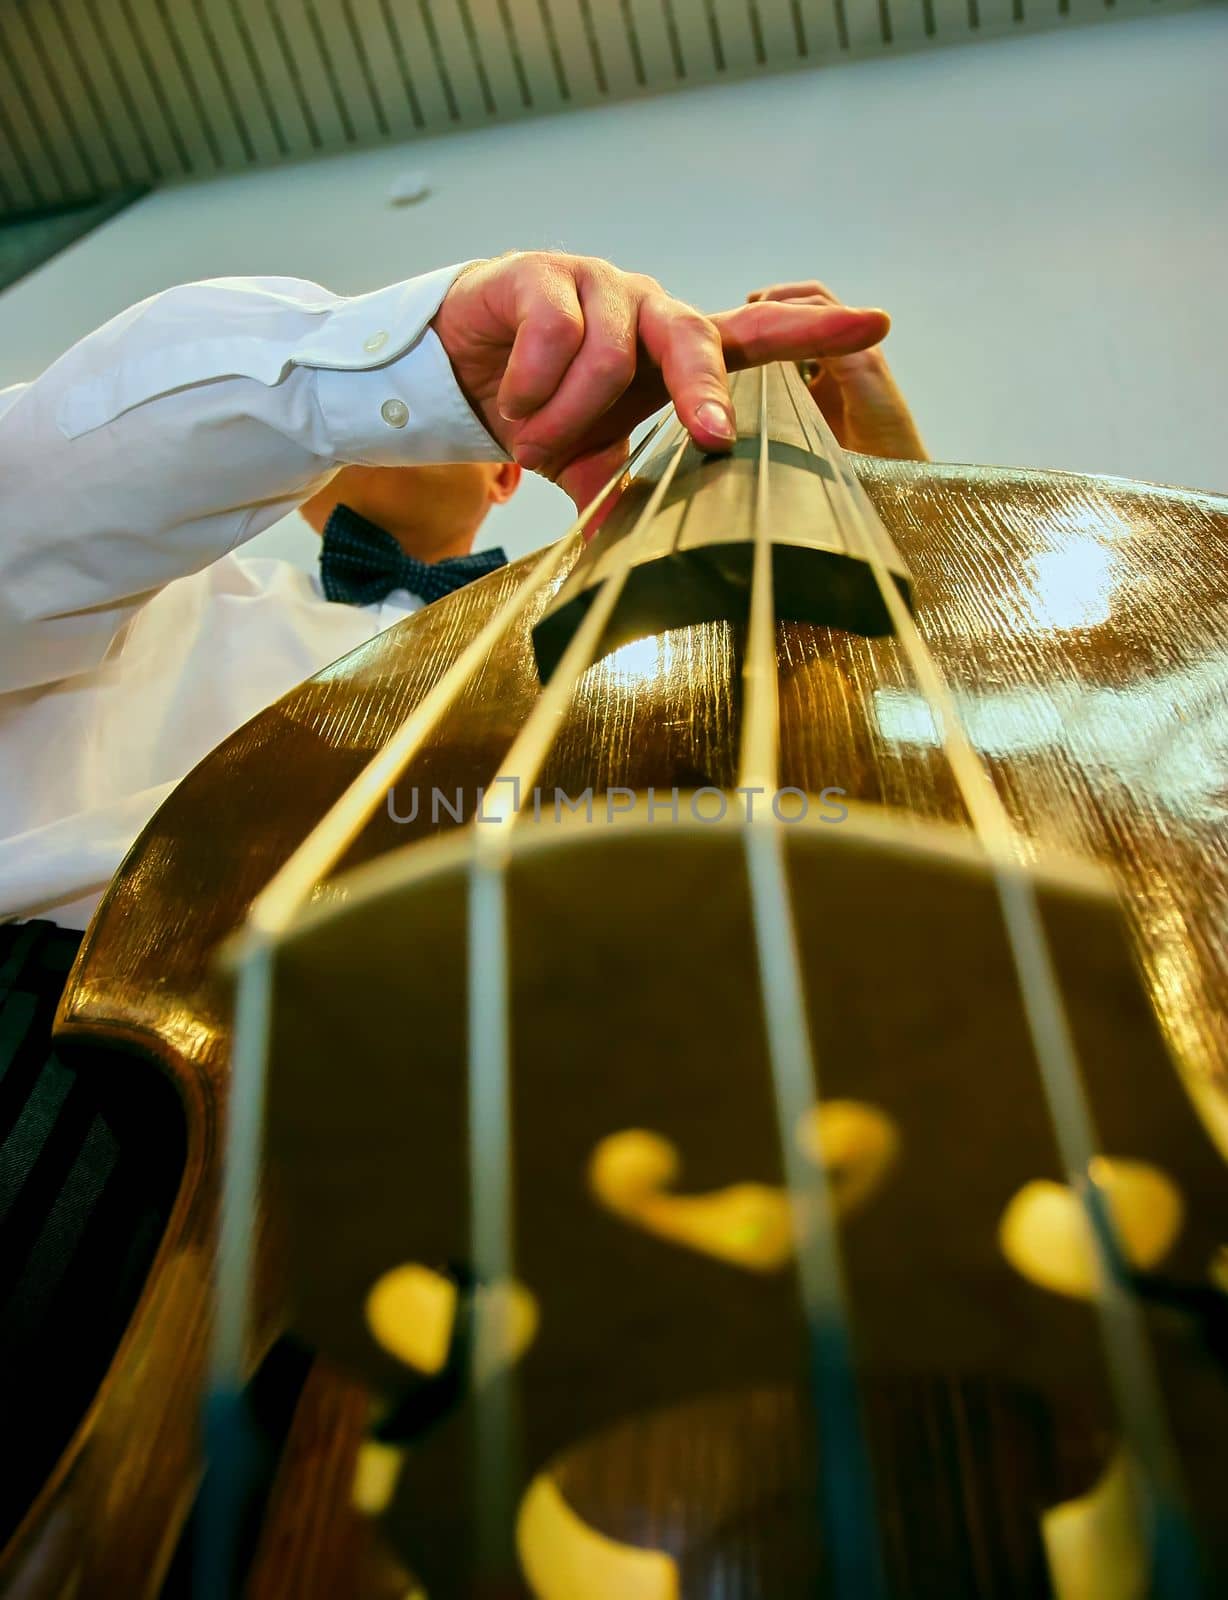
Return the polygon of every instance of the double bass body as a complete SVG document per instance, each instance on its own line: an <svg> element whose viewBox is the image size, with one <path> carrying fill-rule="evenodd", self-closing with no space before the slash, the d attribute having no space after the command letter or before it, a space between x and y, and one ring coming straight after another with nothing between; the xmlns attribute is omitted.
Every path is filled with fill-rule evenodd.
<svg viewBox="0 0 1228 1600"><path fill-rule="evenodd" d="M785 1204L746 913L730 828L687 816L692 794L736 786L743 630L708 621L613 651L583 674L537 783L544 795L594 793L597 819L543 824L512 867L513 1101L518 1279L532 1302L514 1358L523 1384L520 1563L542 1595L572 1580L543 1553L586 1529L630 1556L644 1594L800 1594L833 1579L806 1487L819 1479L794 1250L804 1224ZM844 1108L809 1136L832 1173L884 1593L1076 1595L1042 1515L1114 1487L1118 1443L1092 1299L1029 1263L1025 1190L1053 1198L1064 1182L992 909L931 706L916 689L896 639L789 621L778 630L780 785L807 795L843 790L852 822L785 826L823 1106ZM1154 1279L1212 1294L1224 1192L1218 1153L1228 1055L1228 838L1224 810L1228 502L1182 491L1064 475L851 459L910 573L917 624L953 692L965 731L1039 863L1075 857L1109 871L1115 904L1056 872L1041 897L1105 1152L1172 1222L1145 1265ZM441 602L307 682L237 733L183 783L130 854L91 928L60 1013L65 1040L133 1052L176 1083L188 1128L183 1186L148 1288L96 1404L0 1565L11 1594L55 1593L44 1572L83 1595L154 1594L191 1498L231 1021L226 979L213 958L265 884L523 576L527 561ZM397 1356L371 1319L371 1295L390 1271L415 1265L451 1284L455 1307L481 1300L463 1275L469 1186L463 1061L464 913L441 840L426 888L391 855L452 827L447 813L404 797L461 791L471 812L540 691L530 629L550 597L541 594L450 711L327 885L284 965L286 1007L273 1058L269 1133L284 1204L267 1250L252 1359L287 1322L382 1395L384 1421L442 1370ZM466 1406L406 1439L384 1426L396 1470L371 1502L393 1553L377 1561L351 1499L366 1410L342 1378L308 1385L308 1398L347 1421L350 1460L292 1442L277 1491L252 1593L351 1593L414 1572L433 1597L469 1588ZM1228 1553L1215 1545L1214 1439L1227 1402L1203 1322L1170 1301L1142 1311L1205 1562L1223 1576ZM360 934L377 966L376 1034L346 1046L332 1011L366 884L383 908ZM603 796L649 791L679 796L683 825L632 817L600 844ZM1142 1558L1128 1538L1113 1545L1127 1594ZM341 1160L330 1178L322 1143L331 1122ZM302 1493L325 1483L329 1504L309 1510ZM379 1128L364 1174L360 1140Z"/></svg>

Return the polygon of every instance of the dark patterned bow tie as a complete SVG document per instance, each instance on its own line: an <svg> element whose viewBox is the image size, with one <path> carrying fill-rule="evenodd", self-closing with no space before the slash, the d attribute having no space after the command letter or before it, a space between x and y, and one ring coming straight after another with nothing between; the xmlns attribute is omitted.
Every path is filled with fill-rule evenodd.
<svg viewBox="0 0 1228 1600"><path fill-rule="evenodd" d="M343 504L336 505L325 524L320 559L322 589L329 600L363 606L380 602L393 590L404 589L430 603L507 564L503 549L493 549L428 563L407 555L388 533Z"/></svg>

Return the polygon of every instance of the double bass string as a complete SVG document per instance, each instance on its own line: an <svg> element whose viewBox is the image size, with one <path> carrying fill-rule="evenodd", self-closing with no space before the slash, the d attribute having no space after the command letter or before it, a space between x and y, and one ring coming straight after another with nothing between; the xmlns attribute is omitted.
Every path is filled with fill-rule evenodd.
<svg viewBox="0 0 1228 1600"><path fill-rule="evenodd" d="M506 869L510 854L510 833L522 797L535 785L581 676L593 663L630 569L635 532L658 511L687 446L689 437L676 425L682 437L671 449L668 463L623 546L615 570L605 581L493 778L483 801L482 826L475 826L469 874L467 983L470 1224L475 1275L480 1284L510 1288L514 1280L514 1166L511 1123L512 1038L509 1003L510 983L507 937ZM514 1375L507 1366L494 1370L508 1341L509 1295L495 1297L478 1331L478 1348L493 1352L493 1359L474 1375L474 1514L479 1572L489 1578L500 1578L522 1475Z"/></svg>
<svg viewBox="0 0 1228 1600"><path fill-rule="evenodd" d="M874 1600L885 1593L869 1458L862 1430L837 1231L826 1171L805 1161L796 1135L819 1098L819 1082L805 1004L803 976L780 826L763 808L747 822L744 835L758 971L784 1176L792 1208L801 1294L806 1317L811 1388L819 1443L819 1483L823 1554L835 1600ZM778 780L779 699L772 545L769 524L769 455L767 369L759 370L759 451L753 519L753 561L743 685L743 713L738 788L775 795Z"/></svg>
<svg viewBox="0 0 1228 1600"><path fill-rule="evenodd" d="M503 760L483 801L483 822L505 823L513 821L521 797L536 779L556 737L579 680L597 659L602 637L629 576L637 531L657 513L690 440L676 420L669 439L661 448L673 450L667 465L629 532L616 548L617 564L601 586ZM478 833L478 849L505 851L504 832Z"/></svg>
<svg viewBox="0 0 1228 1600"><path fill-rule="evenodd" d="M293 917L387 799L387 793L476 676L503 637L541 591L554 580L573 551L573 536L584 531L624 476L666 429L671 420L668 412L659 419L585 507L562 538L551 545L519 586L495 612L369 763L339 797L251 904L247 931L273 937L285 931Z"/></svg>
<svg viewBox="0 0 1228 1600"><path fill-rule="evenodd" d="M251 904L238 953L235 980L235 1023L219 1209L219 1232L204 1425L207 1460L217 1464L203 1492L196 1589L202 1600L231 1600L234 1555L243 1508L241 1498L242 1465L251 1452L242 1395L247 1376L246 1344L251 1312L257 1210L265 1108L266 1070L272 1027L275 947L311 894L386 799L387 793L482 667L499 641L575 552L572 538L567 535L551 546L521 584L495 612L362 772L335 802ZM668 411L649 431L578 516L568 535L584 531L623 477L670 423Z"/></svg>
<svg viewBox="0 0 1228 1600"><path fill-rule="evenodd" d="M1012 961L1045 1098L1066 1176L1087 1217L1097 1262L1097 1309L1110 1379L1125 1440L1134 1463L1137 1495L1149 1518L1156 1595L1183 1598L1201 1593L1197 1558L1185 1510L1185 1493L1138 1307L1125 1281L1126 1260L1107 1196L1095 1176L1097 1143L1081 1080L1076 1051L1034 890L1017 836L982 758L977 755L963 726L949 684L898 591L884 559L881 529L845 457L812 406L806 408L813 438L836 469L835 485L851 527L858 529L862 549L911 670L940 731L944 753L994 877Z"/></svg>

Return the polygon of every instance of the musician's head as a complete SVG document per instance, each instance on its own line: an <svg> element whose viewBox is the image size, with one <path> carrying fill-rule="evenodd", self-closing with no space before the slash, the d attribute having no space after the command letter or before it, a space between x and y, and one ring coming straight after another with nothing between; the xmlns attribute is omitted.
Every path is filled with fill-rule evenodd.
<svg viewBox="0 0 1228 1600"><path fill-rule="evenodd" d="M301 514L316 531L322 533L330 513L340 502L392 535L408 554L427 562L467 553L491 507L508 501L519 485L523 470L514 463L466 463L445 465L390 467L347 466L341 469L326 486L300 507Z"/></svg>

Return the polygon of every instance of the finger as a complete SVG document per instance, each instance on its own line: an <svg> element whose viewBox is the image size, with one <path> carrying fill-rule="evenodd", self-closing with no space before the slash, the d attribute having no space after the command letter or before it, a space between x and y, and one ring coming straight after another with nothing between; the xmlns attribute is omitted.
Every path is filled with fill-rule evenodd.
<svg viewBox="0 0 1228 1600"><path fill-rule="evenodd" d="M717 314L711 319L720 334L727 368L731 371L775 361L798 361L852 353L874 346L884 338L890 327L890 317L882 310L831 306L755 303Z"/></svg>
<svg viewBox="0 0 1228 1600"><path fill-rule="evenodd" d="M649 295L640 303L639 336L649 356L656 363L679 418L701 450L710 451L729 450L737 434L721 340L713 320L681 302L665 296Z"/></svg>
<svg viewBox="0 0 1228 1600"><path fill-rule="evenodd" d="M517 437L514 453L521 465L533 468L552 458L565 458L568 450L588 433L596 421L621 397L635 376L637 361L637 298L615 274L597 273L582 280L579 293L585 331L583 343L547 404L529 418Z"/></svg>
<svg viewBox="0 0 1228 1600"><path fill-rule="evenodd" d="M814 301L820 303L839 304L839 298L825 285L817 280L806 280L797 282L772 285L755 291L747 297L748 303L789 300L794 301Z"/></svg>
<svg viewBox="0 0 1228 1600"><path fill-rule="evenodd" d="M582 513L618 468L626 463L630 452L629 439L623 439L601 449L576 458L561 472L557 481L574 501L578 515ZM589 542L614 510L630 478L624 476L611 490L583 530L583 538Z"/></svg>
<svg viewBox="0 0 1228 1600"><path fill-rule="evenodd" d="M573 272L548 264L534 263L526 268L514 294L514 314L518 327L496 399L499 414L509 421L527 417L544 405L556 391L584 338L584 321Z"/></svg>

